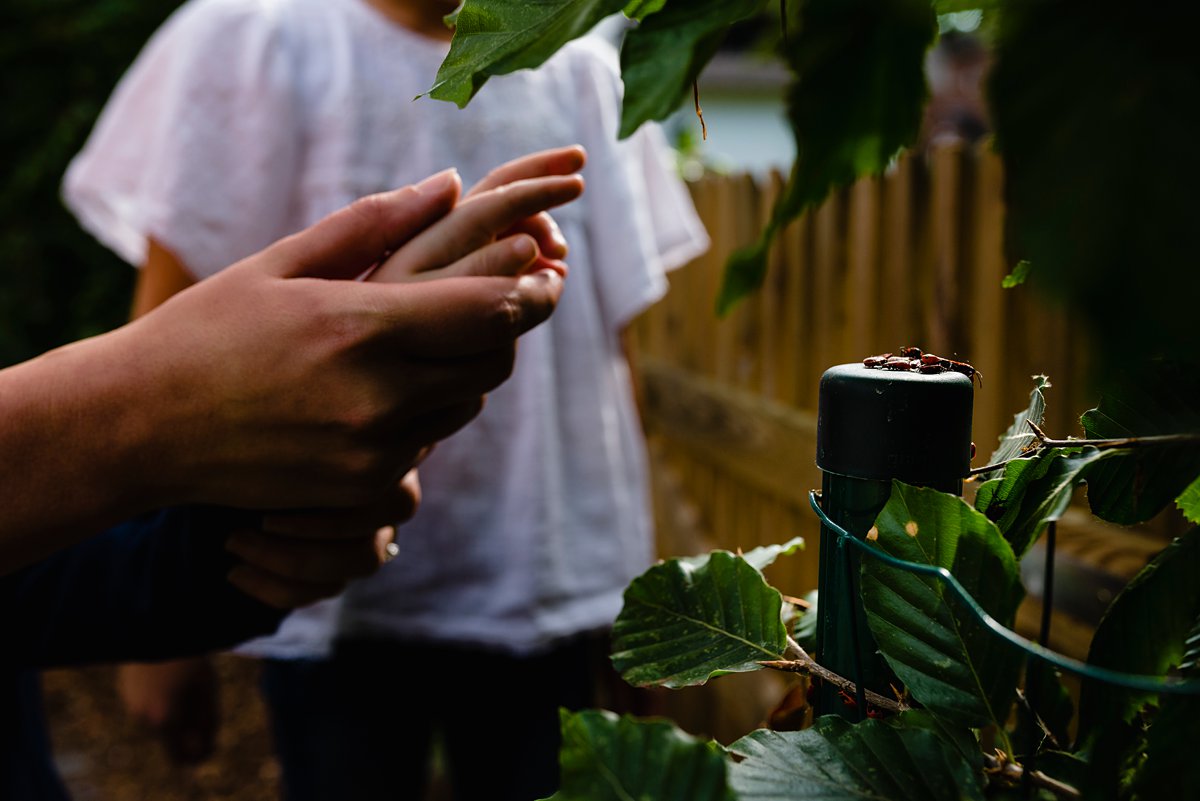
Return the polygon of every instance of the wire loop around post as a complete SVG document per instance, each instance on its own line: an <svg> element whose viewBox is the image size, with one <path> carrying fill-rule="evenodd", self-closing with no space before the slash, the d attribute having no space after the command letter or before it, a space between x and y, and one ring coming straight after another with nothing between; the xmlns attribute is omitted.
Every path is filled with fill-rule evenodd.
<svg viewBox="0 0 1200 801"><path fill-rule="evenodd" d="M901 560L855 537L830 519L820 507L816 490L809 492L810 505L824 526L837 536L839 545L849 544L872 557L905 572L934 577L943 583L965 606L974 618L992 633L1034 658L1042 660L1065 671L1090 679L1141 692L1200 695L1200 680L1132 674L1092 665L1058 653L1025 638L1006 627L989 615L952 574L946 568Z"/></svg>

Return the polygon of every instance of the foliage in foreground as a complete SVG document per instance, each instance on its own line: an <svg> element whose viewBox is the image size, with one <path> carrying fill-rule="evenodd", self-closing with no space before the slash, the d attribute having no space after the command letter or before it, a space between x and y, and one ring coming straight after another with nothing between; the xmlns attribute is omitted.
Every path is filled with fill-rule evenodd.
<svg viewBox="0 0 1200 801"><path fill-rule="evenodd" d="M719 747L710 742L702 772L700 745L664 721L642 721L591 712L564 716L563 787L609 787L599 796L564 791L554 798L732 798L761 801L808 799L973 799L1014 797L1023 764L1036 764L1034 790L1045 798L1144 799L1191 796L1200 784L1200 763L1188 757L1200 696L1127 690L1089 679L1084 681L1073 745L1066 736L1073 712L1057 671L989 632L941 582L864 556L861 563L862 597L879 650L904 686L899 712L854 723L829 715L800 732L755 731L723 750L725 772L710 763ZM1023 593L1013 540L1024 554L1065 510L1062 493L1087 483L1095 509L1108 520L1124 520L1130 504L1107 503L1112 474L1153 468L1159 485L1189 487L1200 475L1195 427L1170 440L1152 438L1163 432L1146 428L1148 406L1162 400L1107 397L1084 417L1103 415L1137 441L1090 440L1087 446L1035 444L1027 454L1011 456L972 507L956 496L897 483L872 532L872 547L910 562L947 568L990 616L1010 628ZM632 583L614 632L614 663L632 684L675 687L699 684L725 672L764 668L763 663L797 656L796 647L774 634L774 624L786 620L795 631L815 610L798 618L762 575L761 554L717 553L662 562ZM1200 528L1193 528L1169 546L1116 597L1096 631L1088 664L1151 677L1200 678ZM1135 505L1152 514L1174 502L1189 505L1190 488L1172 498L1122 485L1121 495L1137 494ZM1039 420L1044 401L1040 382L1017 421ZM688 777L654 790L646 784L647 772ZM1191 415L1200 409L1189 386ZM1032 472L1055 480L1025 480ZM645 749L645 761L632 757L635 749Z"/></svg>
<svg viewBox="0 0 1200 801"><path fill-rule="evenodd" d="M1004 162L1008 216L1007 249L1019 269L1013 278L1053 298L1087 323L1103 378L1147 355L1194 360L1195 336L1191 311L1200 289L1190 231L1195 188L1200 185L1200 152L1192 136L1200 127L1200 78L1186 5L1159 5L1150 13L1134 4L1075 0L825 0L555 0L465 0L453 44L430 94L465 105L490 77L539 65L606 15L621 12L638 24L623 38L621 64L625 93L621 134L626 135L648 120L662 120L692 99L693 85L731 27L782 7L779 57L792 75L786 110L796 143L797 160L767 228L756 245L731 257L717 305L725 311L761 283L772 238L782 225L859 177L881 173L916 138L927 91L922 69L928 47L936 40L939 14L981 8L995 53L989 91L995 146ZM1114 314L1132 324L1111 325Z"/></svg>

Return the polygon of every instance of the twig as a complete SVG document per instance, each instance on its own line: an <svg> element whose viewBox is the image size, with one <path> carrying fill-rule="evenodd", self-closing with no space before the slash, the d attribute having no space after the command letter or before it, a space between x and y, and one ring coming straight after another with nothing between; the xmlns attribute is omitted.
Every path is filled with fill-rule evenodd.
<svg viewBox="0 0 1200 801"><path fill-rule="evenodd" d="M983 754L985 772L1017 784L1026 779L1026 772L1020 764L995 755ZM1072 799L1079 799L1083 797L1080 791L1074 787L1051 777L1040 771L1028 771L1028 779L1034 785L1050 791L1061 798Z"/></svg>
<svg viewBox="0 0 1200 801"><path fill-rule="evenodd" d="M999 462L972 469L967 473L969 478L1005 467L1010 462L1033 455L1046 448L1094 447L1100 450L1113 449L1127 449L1177 444L1189 444L1200 445L1200 433L1157 435L1109 439L1055 439L1050 437L1036 424L1029 420L1025 420L1036 438L1037 445L1032 447L1028 453Z"/></svg>
<svg viewBox="0 0 1200 801"><path fill-rule="evenodd" d="M699 96L698 81L693 79L693 89L695 112L700 122L702 130L702 140L707 141L707 131L702 109L700 105Z"/></svg>
<svg viewBox="0 0 1200 801"><path fill-rule="evenodd" d="M857 689L854 682L839 675L817 663L793 638L789 636L786 655L794 658L782 660L765 660L757 662L762 666L787 672L792 672L815 676L850 694L854 694ZM890 712L899 713L909 708L907 705L869 690L865 690L866 699L869 704Z"/></svg>
<svg viewBox="0 0 1200 801"><path fill-rule="evenodd" d="M1027 420L1028 424L1040 442L1042 447L1079 447L1088 446L1100 449L1122 449L1173 444L1200 444L1200 433L1141 436L1113 439L1052 439L1037 424Z"/></svg>
<svg viewBox="0 0 1200 801"><path fill-rule="evenodd" d="M786 602L803 609L807 610L812 608L812 602L805 599L793 596L782 595L782 599Z"/></svg>

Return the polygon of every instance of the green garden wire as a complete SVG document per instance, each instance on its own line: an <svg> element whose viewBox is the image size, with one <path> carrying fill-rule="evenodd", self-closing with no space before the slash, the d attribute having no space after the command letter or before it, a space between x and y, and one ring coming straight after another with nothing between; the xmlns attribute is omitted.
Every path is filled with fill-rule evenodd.
<svg viewBox="0 0 1200 801"><path fill-rule="evenodd" d="M989 615L947 568L902 560L868 544L848 532L829 518L821 508L816 489L809 492L810 505L824 526L837 536L839 546L849 543L864 553L891 566L909 573L935 577L950 589L951 593L959 599L979 622L994 634L1032 657L1079 676L1140 692L1200 695L1200 679L1186 680L1178 677L1132 674L1092 665L1058 653L1025 638L1006 627Z"/></svg>

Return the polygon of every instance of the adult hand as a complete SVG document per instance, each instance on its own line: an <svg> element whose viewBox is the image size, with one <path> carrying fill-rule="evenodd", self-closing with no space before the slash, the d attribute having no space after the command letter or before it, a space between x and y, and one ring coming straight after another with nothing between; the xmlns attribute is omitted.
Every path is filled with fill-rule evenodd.
<svg viewBox="0 0 1200 801"><path fill-rule="evenodd" d="M457 175L447 171L412 187L366 198L180 294L120 330L60 349L0 374L0 480L7 488L0 514L0 570L12 568L149 508L195 502L263 509L365 506L410 470L422 449L460 427L479 411L483 396L511 372L515 339L551 314L564 285L560 265L541 264L538 243L553 237L537 221L541 212L579 196L583 181L576 175L544 174L479 192L456 208L461 188ZM412 273L445 267L444 280L388 284L397 259ZM435 232L414 255L405 244L440 219ZM351 280L384 261L369 283ZM498 236L522 226L542 233Z"/></svg>

